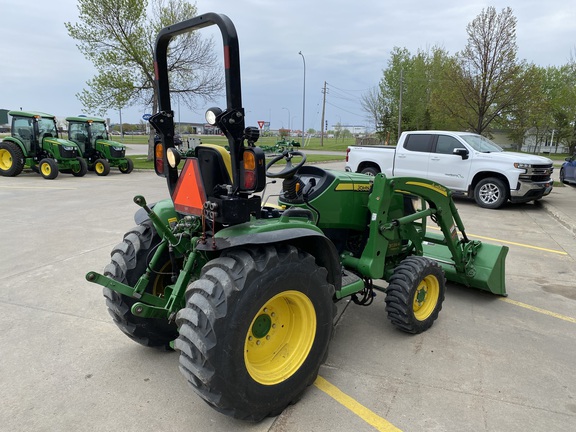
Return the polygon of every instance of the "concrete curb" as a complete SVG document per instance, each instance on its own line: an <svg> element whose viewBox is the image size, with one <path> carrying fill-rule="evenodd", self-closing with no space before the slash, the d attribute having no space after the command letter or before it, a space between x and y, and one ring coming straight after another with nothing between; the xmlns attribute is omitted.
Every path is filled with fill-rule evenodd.
<svg viewBox="0 0 576 432"><path fill-rule="evenodd" d="M573 218L571 218L557 208L553 205L549 203L546 203L544 198L544 200L540 201L542 207L545 211L562 225L570 231L576 236L576 223Z"/></svg>

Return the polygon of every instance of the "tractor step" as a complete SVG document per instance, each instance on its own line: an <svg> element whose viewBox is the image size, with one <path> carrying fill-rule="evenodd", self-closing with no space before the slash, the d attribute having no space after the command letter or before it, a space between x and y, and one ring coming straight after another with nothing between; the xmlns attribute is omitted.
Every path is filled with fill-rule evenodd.
<svg viewBox="0 0 576 432"><path fill-rule="evenodd" d="M336 293L336 297L339 299L353 294L363 290L365 286L364 280L359 276L343 268L342 273L342 287L340 291Z"/></svg>

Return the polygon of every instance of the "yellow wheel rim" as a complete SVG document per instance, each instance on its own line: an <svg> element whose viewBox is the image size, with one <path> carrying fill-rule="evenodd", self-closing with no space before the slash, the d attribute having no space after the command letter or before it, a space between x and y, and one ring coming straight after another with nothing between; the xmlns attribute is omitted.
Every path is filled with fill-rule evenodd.
<svg viewBox="0 0 576 432"><path fill-rule="evenodd" d="M12 159L11 155L9 151L5 149L0 149L0 169L5 170L9 170L12 166Z"/></svg>
<svg viewBox="0 0 576 432"><path fill-rule="evenodd" d="M244 354L245 365L251 377L257 382L263 385L275 385L291 377L302 365L308 356L314 341L317 323L315 309L310 299L302 292L289 290L279 294L273 297L262 306L252 321L245 339Z"/></svg>
<svg viewBox="0 0 576 432"><path fill-rule="evenodd" d="M51 167L49 163L42 163L40 169L41 171L44 176L48 176L50 175L52 171Z"/></svg>
<svg viewBox="0 0 576 432"><path fill-rule="evenodd" d="M98 174L102 174L104 171L104 164L103 164L99 162L95 164L95 170Z"/></svg>
<svg viewBox="0 0 576 432"><path fill-rule="evenodd" d="M432 313L437 305L440 291L440 287L438 279L432 275L428 275L420 282L414 295L413 306L414 315L417 320L422 321L428 318Z"/></svg>

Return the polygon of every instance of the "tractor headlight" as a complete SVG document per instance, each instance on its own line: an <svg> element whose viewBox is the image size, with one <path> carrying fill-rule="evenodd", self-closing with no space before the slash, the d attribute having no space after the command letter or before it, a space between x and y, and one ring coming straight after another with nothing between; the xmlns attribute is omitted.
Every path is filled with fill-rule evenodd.
<svg viewBox="0 0 576 432"><path fill-rule="evenodd" d="M222 111L220 108L216 107L212 107L207 110L205 116L207 123L213 126L216 125L217 118L221 113L222 115Z"/></svg>
<svg viewBox="0 0 576 432"><path fill-rule="evenodd" d="M181 158L180 154L177 150L173 148L169 148L167 151L166 156L168 164L171 168L176 168L180 162Z"/></svg>
<svg viewBox="0 0 576 432"><path fill-rule="evenodd" d="M66 146L64 145L62 146L64 150L68 151L72 151L76 148L72 146Z"/></svg>

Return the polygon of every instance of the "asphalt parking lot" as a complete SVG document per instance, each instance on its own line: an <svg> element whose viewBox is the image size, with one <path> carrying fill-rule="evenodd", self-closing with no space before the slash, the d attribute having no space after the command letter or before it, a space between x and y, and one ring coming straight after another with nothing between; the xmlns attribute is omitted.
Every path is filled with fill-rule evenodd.
<svg viewBox="0 0 576 432"><path fill-rule="evenodd" d="M507 431L569 431L576 425L576 265L576 233L572 225L573 207L563 204L576 202L576 187L557 188L540 204L509 205L498 211L481 209L468 200L457 199L458 208L470 237L508 246L506 299L450 284L443 309L435 325L423 334L412 336L397 331L387 320L383 294L378 294L372 307L346 305L336 328L327 362L320 370L320 379L308 389L302 400L277 417L252 425L216 413L194 394L179 371L176 352L160 352L136 345L119 331L107 313L101 289L85 281L84 276L90 270L101 271L108 262L111 249L134 224L132 217L137 208L131 198L140 193L150 202L168 197L164 180L149 172L136 171L126 176L114 170L105 178L89 172L83 179L64 174L50 182L29 171L15 178L0 177L0 215L3 225L1 240L0 281L2 296L0 303L0 431L274 431ZM326 164L335 169L344 164Z"/></svg>

